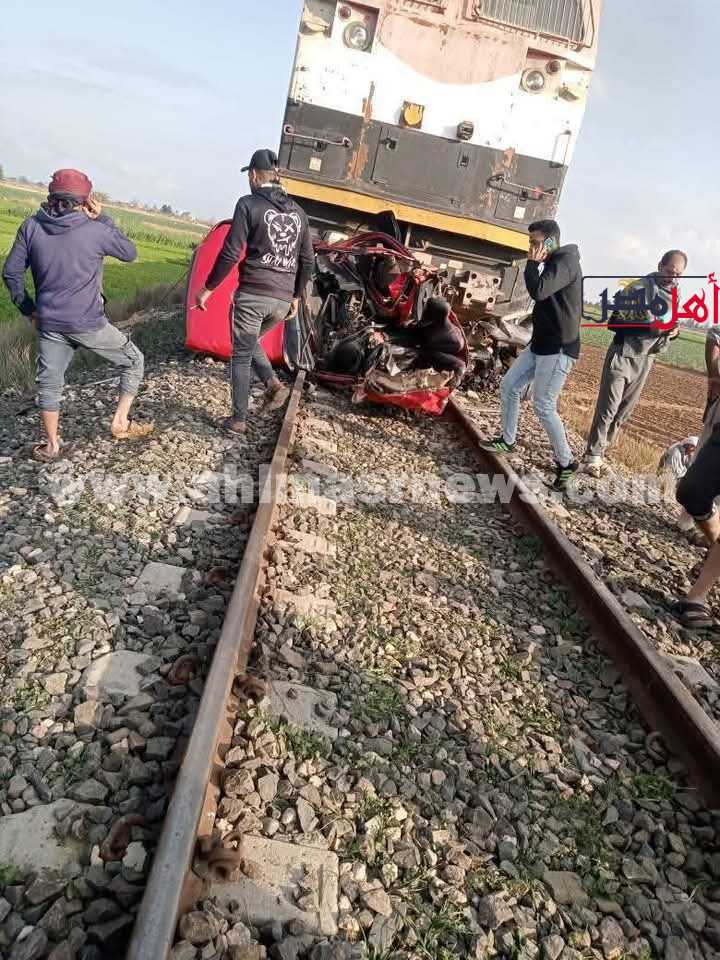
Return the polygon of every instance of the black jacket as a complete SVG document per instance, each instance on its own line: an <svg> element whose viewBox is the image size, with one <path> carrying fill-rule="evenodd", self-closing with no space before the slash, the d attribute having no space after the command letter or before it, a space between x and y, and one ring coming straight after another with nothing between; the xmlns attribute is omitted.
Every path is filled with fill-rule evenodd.
<svg viewBox="0 0 720 960"><path fill-rule="evenodd" d="M564 245L551 254L545 262L541 275L538 262L528 261L525 268L525 281L528 292L535 303L533 314L533 331L530 348L536 355L548 355L562 352L575 359L579 358L580 348L579 328L582 311L582 276L579 251L577 245Z"/></svg>
<svg viewBox="0 0 720 960"><path fill-rule="evenodd" d="M304 212L279 185L266 185L238 200L229 233L206 282L206 288L214 290L240 261L241 291L289 302L300 293L311 277L314 264L314 256L307 218Z"/></svg>
<svg viewBox="0 0 720 960"><path fill-rule="evenodd" d="M458 327L450 319L451 307L449 302L443 297L433 296L428 299L423 308L422 316L416 332L418 347L425 353L445 354L455 356L462 356L466 345L464 338Z"/></svg>

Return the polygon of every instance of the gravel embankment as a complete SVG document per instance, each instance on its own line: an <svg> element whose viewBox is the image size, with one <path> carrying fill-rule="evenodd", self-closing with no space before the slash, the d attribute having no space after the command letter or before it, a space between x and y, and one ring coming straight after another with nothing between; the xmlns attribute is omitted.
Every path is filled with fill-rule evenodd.
<svg viewBox="0 0 720 960"><path fill-rule="evenodd" d="M187 360L150 361L138 409L141 418L156 420L154 437L131 443L115 443L106 432L117 386L109 369L95 369L66 391L62 425L69 452L61 461L45 466L28 459L31 441L37 442L36 413L15 398L0 400L2 421L0 476L0 954L12 960L102 960L123 956L173 779L199 703L205 671L215 646L255 508L215 494L214 470L251 474L271 457L280 416L257 418L247 439L239 440L217 429L215 421L228 412L229 390L225 365ZM151 562L174 580L160 587L137 580Z"/></svg>
<svg viewBox="0 0 720 960"><path fill-rule="evenodd" d="M318 391L304 413L293 477L314 476L338 506L282 507L250 667L265 683L265 694L249 689L235 727L215 829L215 844L231 851L241 840L238 869L251 879L263 865L243 859L243 845L269 838L297 843L296 863L305 863L305 847L337 854L339 862L338 934L322 937L297 921L251 927L240 903L201 902L182 922L173 956L185 960L214 957L331 960L447 960L464 957L566 960L657 957L678 960L720 957L720 860L716 817L684 783L681 766L642 724L612 663L597 651L566 593L545 567L534 540L515 527L497 504L453 504L439 491L451 475L476 472L476 464L448 423L350 408L344 399ZM299 683L325 695L314 720L330 728L326 735L291 724L271 710L271 688L282 682ZM297 907L312 912L324 898L318 876L307 869L291 885ZM415 494L400 482L388 503L380 494L383 479L401 474L427 481Z"/></svg>
<svg viewBox="0 0 720 960"><path fill-rule="evenodd" d="M697 542L695 533L683 533L678 526L679 509L670 490L664 498L651 489L658 479L635 477L621 466L610 462L608 472L599 481L579 473L574 493L548 506L557 524L585 557L601 580L617 595L638 627L662 654L692 658L702 666L704 675L681 675L688 688L714 718L720 720L720 660L718 653L720 618L712 631L687 631L670 613L671 604L688 590L706 554L706 548ZM508 460L524 478L551 478L552 454L544 432L529 406L524 409L517 451ZM488 437L498 433L499 409L497 397L470 393L463 396L461 402ZM585 447L581 437L571 434L571 445L579 460ZM720 595L714 590L711 601L720 612Z"/></svg>

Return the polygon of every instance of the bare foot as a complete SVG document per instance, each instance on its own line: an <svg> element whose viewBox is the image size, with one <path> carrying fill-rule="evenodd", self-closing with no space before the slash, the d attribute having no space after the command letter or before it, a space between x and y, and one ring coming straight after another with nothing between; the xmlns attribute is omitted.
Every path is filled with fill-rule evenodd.
<svg viewBox="0 0 720 960"><path fill-rule="evenodd" d="M247 426L244 421L233 417L229 417L220 421L220 426L233 433L241 435L247 433Z"/></svg>
<svg viewBox="0 0 720 960"><path fill-rule="evenodd" d="M59 444L51 444L50 441L34 446L32 455L34 459L43 462L50 462L58 458L60 454Z"/></svg>
<svg viewBox="0 0 720 960"><path fill-rule="evenodd" d="M119 422L114 421L111 425L111 433L114 438L119 440L130 439L135 439L149 436L154 431L154 423L141 423L131 420L127 420L124 424Z"/></svg>

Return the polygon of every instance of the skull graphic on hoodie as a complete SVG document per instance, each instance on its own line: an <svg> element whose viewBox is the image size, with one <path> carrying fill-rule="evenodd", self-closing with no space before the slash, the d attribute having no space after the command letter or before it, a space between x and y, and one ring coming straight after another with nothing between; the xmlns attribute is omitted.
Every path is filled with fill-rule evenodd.
<svg viewBox="0 0 720 960"><path fill-rule="evenodd" d="M301 217L295 212L284 213L274 209L268 209L265 214L265 222L272 251L265 254L262 259L265 265L290 270L296 269L298 250L302 227Z"/></svg>

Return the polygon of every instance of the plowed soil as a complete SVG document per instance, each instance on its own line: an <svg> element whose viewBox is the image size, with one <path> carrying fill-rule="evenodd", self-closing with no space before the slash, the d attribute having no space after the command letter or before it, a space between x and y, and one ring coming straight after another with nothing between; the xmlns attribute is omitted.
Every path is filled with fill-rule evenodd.
<svg viewBox="0 0 720 960"><path fill-rule="evenodd" d="M644 440L664 449L672 443L687 436L699 433L706 397L706 377L703 373L659 363L655 363L639 404L626 427L627 432L638 440ZM606 350L584 344L580 360L568 381L565 397L574 405L592 415L596 401Z"/></svg>

